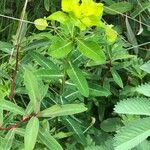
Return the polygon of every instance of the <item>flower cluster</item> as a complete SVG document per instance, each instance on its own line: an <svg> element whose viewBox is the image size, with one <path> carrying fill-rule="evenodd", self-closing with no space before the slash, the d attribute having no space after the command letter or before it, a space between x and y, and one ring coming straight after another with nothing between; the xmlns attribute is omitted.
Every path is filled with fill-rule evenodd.
<svg viewBox="0 0 150 150"><path fill-rule="evenodd" d="M92 0L82 0L81 4L80 1L81 0L69 0L71 1L66 0L62 0L62 10L65 12L69 13L72 18L74 18L75 22L75 25L79 27L81 30L85 30L87 28L85 27L96 26L100 26L101 24L100 18L102 17L103 11L103 4L101 3L96 3Z"/></svg>
<svg viewBox="0 0 150 150"><path fill-rule="evenodd" d="M40 18L40 19L35 20L35 24L38 30L45 30L48 25L47 22L47 20L54 20L59 22L63 24L66 24L71 22L81 30L86 30L88 26L89 27L95 26L103 28L105 30L106 36L108 42L111 43L115 42L117 38L117 32L111 28L114 26L110 25L107 25L101 21L101 18L103 14L103 10L104 8L102 3L97 3L92 0L62 0L61 3L62 11L58 11L50 15L50 16L45 19Z"/></svg>

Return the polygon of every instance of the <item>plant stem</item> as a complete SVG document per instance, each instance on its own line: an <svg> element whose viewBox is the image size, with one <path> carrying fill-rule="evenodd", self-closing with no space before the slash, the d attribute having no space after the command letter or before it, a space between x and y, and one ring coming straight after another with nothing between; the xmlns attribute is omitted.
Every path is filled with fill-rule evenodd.
<svg viewBox="0 0 150 150"><path fill-rule="evenodd" d="M14 96L15 85L15 81L18 69L19 59L19 54L20 48L21 38L23 37L21 37L23 30L23 22L21 21L20 20L16 35L16 40L15 44L16 48L16 53L15 58L16 60L15 69L12 76L11 85L11 91L9 97L10 100L12 100ZM25 0L25 2L22 12L21 16L21 20L22 20L24 19L27 6L28 0ZM13 54L13 50L11 53L12 55L9 57L11 58Z"/></svg>

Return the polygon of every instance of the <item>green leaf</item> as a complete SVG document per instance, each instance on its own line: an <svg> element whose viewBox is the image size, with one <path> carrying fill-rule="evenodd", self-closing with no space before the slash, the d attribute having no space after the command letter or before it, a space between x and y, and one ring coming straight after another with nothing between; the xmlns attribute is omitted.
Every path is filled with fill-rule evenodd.
<svg viewBox="0 0 150 150"><path fill-rule="evenodd" d="M72 42L67 42L69 41L56 37L55 37L53 41L51 46L50 47L48 51L49 55L51 55L53 57L58 58L62 58L66 56L70 53L73 47L72 46Z"/></svg>
<svg viewBox="0 0 150 150"><path fill-rule="evenodd" d="M6 135L4 139L1 141L0 142L0 149L3 150L11 150L12 145L14 138L15 133L15 129L11 129ZM0 138L0 140L1 140L1 139Z"/></svg>
<svg viewBox="0 0 150 150"><path fill-rule="evenodd" d="M22 51L26 51L38 49L44 48L44 49L48 48L51 42L49 39L42 39L38 40L34 40L31 44L27 44L26 46L22 48ZM51 35L50 32L49 34Z"/></svg>
<svg viewBox="0 0 150 150"><path fill-rule="evenodd" d="M84 149L86 150L107 150L106 147L102 146L89 146Z"/></svg>
<svg viewBox="0 0 150 150"><path fill-rule="evenodd" d="M31 115L32 112L33 114L34 109L32 104L31 101L30 101L26 107L25 114L24 112L24 117Z"/></svg>
<svg viewBox="0 0 150 150"><path fill-rule="evenodd" d="M146 96L150 97L150 83L147 83L143 84L137 87L136 90L137 92Z"/></svg>
<svg viewBox="0 0 150 150"><path fill-rule="evenodd" d="M38 118L34 117L32 117L29 121L26 127L25 135L24 136L24 144L25 150L33 150L36 143L37 136L38 134L39 126L39 122Z"/></svg>
<svg viewBox="0 0 150 150"><path fill-rule="evenodd" d="M123 87L123 83L121 78L117 71L114 69L112 69L111 72L112 75L114 80L118 86L119 85L122 89Z"/></svg>
<svg viewBox="0 0 150 150"><path fill-rule="evenodd" d="M106 132L113 132L118 130L121 126L122 125L121 120L120 118L109 118L105 120L101 123L101 125L100 126L102 130L104 130Z"/></svg>
<svg viewBox="0 0 150 150"><path fill-rule="evenodd" d="M40 69L36 71L34 72L36 73L34 73L37 77L42 79L45 80L58 79L63 77L64 75L60 73L60 71L53 70L47 69Z"/></svg>
<svg viewBox="0 0 150 150"><path fill-rule="evenodd" d="M78 40L78 43L77 43L79 51L84 55L89 58L93 60L98 63L104 64L106 62L106 58L104 53L102 49L96 42L92 41L88 41Z"/></svg>
<svg viewBox="0 0 150 150"><path fill-rule="evenodd" d="M58 67L49 59L38 53L34 52L30 52L30 54L39 64L40 65L46 69L58 70Z"/></svg>
<svg viewBox="0 0 150 150"><path fill-rule="evenodd" d="M109 97L107 96L111 95L111 92L107 89L97 84L91 84L90 83L89 88L90 92L89 90L90 96L92 96L96 97L100 96L104 96Z"/></svg>
<svg viewBox="0 0 150 150"><path fill-rule="evenodd" d="M47 16L47 20L54 20L59 22L63 24L66 24L68 22L69 18L67 14L61 11L56 11L58 12L55 12L48 17Z"/></svg>
<svg viewBox="0 0 150 150"><path fill-rule="evenodd" d="M67 75L68 74L70 78L73 82L79 91L83 96L88 97L89 95L89 89L88 84L85 77L84 76L81 70L75 66L73 66L70 62L69 65L70 63L70 67L67 71Z"/></svg>
<svg viewBox="0 0 150 150"><path fill-rule="evenodd" d="M127 33L127 37L129 41L133 47L135 54L138 54L139 49L137 48L139 47L138 44L136 37L133 30L132 29L132 28L129 22L127 16L126 18L126 23Z"/></svg>
<svg viewBox="0 0 150 150"><path fill-rule="evenodd" d="M44 0L44 6L47 11L51 10L50 9L50 0Z"/></svg>
<svg viewBox="0 0 150 150"><path fill-rule="evenodd" d="M39 115L41 117L55 117L62 116L71 115L83 112L87 110L88 109L84 106L85 105L81 103L79 104L72 104L58 105L54 105L49 108L46 109L40 112Z"/></svg>
<svg viewBox="0 0 150 150"><path fill-rule="evenodd" d="M150 74L150 61L146 63L141 66L140 69Z"/></svg>
<svg viewBox="0 0 150 150"><path fill-rule="evenodd" d="M150 115L150 99L146 98L138 97L134 98L131 98L125 99L117 103L117 104L114 109L115 112L121 114L139 115Z"/></svg>
<svg viewBox="0 0 150 150"><path fill-rule="evenodd" d="M115 150L126 150L130 149L139 144L147 138L150 134L150 118L148 117L149 118L139 119L134 121L121 128L122 129L118 130L116 135L115 136L115 142L114 147L115 145Z"/></svg>
<svg viewBox="0 0 150 150"><path fill-rule="evenodd" d="M6 100L2 100L0 103L0 108L4 110L6 110L12 112L16 114L24 115L25 112L23 108L19 107L18 105Z"/></svg>
<svg viewBox="0 0 150 150"><path fill-rule="evenodd" d="M56 138L53 138L53 137L48 131L44 130L41 128L39 129L39 133L38 137L41 142L45 145L46 145L48 149L53 150L63 150L63 149L59 143L54 139Z"/></svg>
<svg viewBox="0 0 150 150"><path fill-rule="evenodd" d="M13 46L9 43L0 41L0 50L9 54L10 54L11 50Z"/></svg>
<svg viewBox="0 0 150 150"><path fill-rule="evenodd" d="M4 118L3 114L4 115L3 109L0 109L0 126L4 125L3 124Z"/></svg>
<svg viewBox="0 0 150 150"><path fill-rule="evenodd" d="M39 87L38 82L35 75L30 71L26 69L24 75L24 83L28 93L30 100L32 103L34 107L34 109L38 109L35 107L37 107L37 103L41 100L41 97Z"/></svg>
<svg viewBox="0 0 150 150"><path fill-rule="evenodd" d="M69 117L64 117L63 119L65 124L67 128L69 128L71 132L73 132L75 137L78 142L84 144L82 145L86 145L86 139L83 132L84 132L82 129L80 124L78 124L80 123L75 120Z"/></svg>
<svg viewBox="0 0 150 150"><path fill-rule="evenodd" d="M124 1L122 2L118 2L113 4L108 7L105 7L104 12L108 14L114 15L124 13L129 11L132 10L133 7L131 3Z"/></svg>
<svg viewBox="0 0 150 150"><path fill-rule="evenodd" d="M140 2L139 6L138 4L135 10L132 14L129 15L133 18L134 18L141 14L141 13L147 9L149 9L150 7L150 2L141 2L143 3Z"/></svg>
<svg viewBox="0 0 150 150"><path fill-rule="evenodd" d="M145 140L139 144L136 148L136 150L149 150L150 148L150 142L147 140Z"/></svg>

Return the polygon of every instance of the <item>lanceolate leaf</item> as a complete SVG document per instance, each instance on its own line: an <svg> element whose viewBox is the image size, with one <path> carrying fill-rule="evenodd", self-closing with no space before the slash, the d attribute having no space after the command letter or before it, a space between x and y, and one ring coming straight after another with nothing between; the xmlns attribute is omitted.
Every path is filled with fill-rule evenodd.
<svg viewBox="0 0 150 150"><path fill-rule="evenodd" d="M131 3L124 1L122 2L120 2L114 3L108 7L105 7L104 11L108 14L114 15L127 12L131 10L133 6L132 5Z"/></svg>
<svg viewBox="0 0 150 150"><path fill-rule="evenodd" d="M147 138L150 134L150 118L148 117L149 118L140 119L132 122L123 127L119 130L115 136L115 142L114 147L115 145L115 150L128 150L139 144Z"/></svg>
<svg viewBox="0 0 150 150"><path fill-rule="evenodd" d="M6 110L12 112L16 114L24 115L25 112L23 108L19 107L18 105L6 100L2 100L0 103L0 108L3 108L1 109Z"/></svg>
<svg viewBox="0 0 150 150"><path fill-rule="evenodd" d="M36 71L35 74L37 77L42 79L45 80L58 79L63 77L63 74L60 73L60 71L53 70L47 69L40 69Z"/></svg>
<svg viewBox="0 0 150 150"><path fill-rule="evenodd" d="M85 104L80 103L82 104L72 104L58 105L54 105L49 108L46 109L40 112L39 116L42 117L56 117L60 116L71 115L83 112L87 110L87 108L83 105Z"/></svg>
<svg viewBox="0 0 150 150"><path fill-rule="evenodd" d="M139 115L150 115L150 99L146 98L138 97L136 98L131 98L123 100L122 101L118 102L114 109L115 112L120 114L124 114Z"/></svg>
<svg viewBox="0 0 150 150"><path fill-rule="evenodd" d="M122 88L123 88L123 83L121 78L117 71L114 69L113 70L112 68L111 73L115 82Z"/></svg>
<svg viewBox="0 0 150 150"><path fill-rule="evenodd" d="M24 139L24 144L25 150L33 150L35 145L38 133L39 127L39 122L38 118L34 117L32 117L29 121L26 127L26 129Z"/></svg>
<svg viewBox="0 0 150 150"><path fill-rule="evenodd" d="M30 52L30 54L39 64L40 65L46 69L50 69L55 70L59 68L49 59L38 53L34 52Z"/></svg>
<svg viewBox="0 0 150 150"><path fill-rule="evenodd" d="M3 140L1 139L0 140L1 140L3 141L0 141L0 150L10 150L11 149L14 138L15 133L15 129L13 129L8 132Z"/></svg>
<svg viewBox="0 0 150 150"><path fill-rule="evenodd" d="M98 63L102 63L101 64L105 63L106 59L105 55L102 49L96 42L92 41L86 41L78 40L78 48L81 53L87 57L93 60Z"/></svg>
<svg viewBox="0 0 150 150"><path fill-rule="evenodd" d="M77 141L83 144L84 145L86 145L86 139L83 132L84 132L81 127L79 123L73 119L69 117L66 117L62 120L66 121L64 123L66 124L67 128L69 128L71 132L72 130L74 134L75 132L74 136L76 137Z"/></svg>
<svg viewBox="0 0 150 150"><path fill-rule="evenodd" d="M132 28L127 17L126 18L126 23L127 33L127 37L129 41L133 47L135 54L139 54L138 53L139 48L137 47L139 47L138 44L136 37L133 30L132 29Z"/></svg>
<svg viewBox="0 0 150 150"><path fill-rule="evenodd" d="M46 145L48 149L53 150L63 150L63 148L61 146L53 137L49 132L41 128L39 129L39 133L38 137L41 142L45 145Z"/></svg>
<svg viewBox="0 0 150 150"><path fill-rule="evenodd" d="M73 66L70 62L70 67L67 71L68 74L71 79L79 91L83 96L88 97L89 93L89 89L88 84L81 70L75 66Z"/></svg>
<svg viewBox="0 0 150 150"><path fill-rule="evenodd" d="M24 77L24 83L26 87L28 94L30 98L30 100L32 103L34 107L35 109L38 101L39 102L41 100L40 97L40 91L38 86L38 82L35 75L30 71L29 70L25 70Z"/></svg>
<svg viewBox="0 0 150 150"><path fill-rule="evenodd" d="M25 117L31 115L29 114L33 113L34 109L33 110L33 106L31 102L31 100L26 107L26 109L24 115Z"/></svg>
<svg viewBox="0 0 150 150"><path fill-rule="evenodd" d="M143 84L137 87L136 90L137 92L146 96L150 97L150 83L145 83L147 84Z"/></svg>
<svg viewBox="0 0 150 150"><path fill-rule="evenodd" d="M71 52L72 48L72 42L68 42L67 40L64 40L60 38L55 38L53 41L51 46L50 47L48 52L50 56L51 55L53 57L58 58L62 58L66 56Z"/></svg>
<svg viewBox="0 0 150 150"><path fill-rule="evenodd" d="M108 89L107 89L99 85L95 84L90 84L89 87L90 92L90 96L95 96L93 97L102 96L106 96L106 97L112 94L111 93Z"/></svg>

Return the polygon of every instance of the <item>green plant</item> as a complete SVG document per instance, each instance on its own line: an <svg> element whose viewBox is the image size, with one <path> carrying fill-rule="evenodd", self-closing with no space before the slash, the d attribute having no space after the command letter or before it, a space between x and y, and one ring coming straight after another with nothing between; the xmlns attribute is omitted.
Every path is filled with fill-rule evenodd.
<svg viewBox="0 0 150 150"><path fill-rule="evenodd" d="M147 139L149 135L149 97L149 78L149 62L145 62L149 57L149 52L146 54L142 53L138 43L147 42L146 39L148 28L142 26L148 22L144 19L148 14L147 8L148 2L139 2L137 6L135 1L121 2L110 0L104 1L105 5L101 3L90 0L69 0L62 0L61 7L62 11L60 11L58 1L53 1L45 0L41 3L30 1L26 1L32 6L35 4L32 14L29 8L25 5L22 12L21 19L29 17L31 20L40 17L34 21L35 26L42 31L37 31L34 26L27 28L26 23L22 22L18 25L17 33L13 38L13 44L6 42L0 41L1 58L0 75L0 149L29 150L35 149L40 150L46 149L57 150L65 149L68 150L98 150L125 150L129 149L140 150L149 150L149 140ZM137 38L133 25L138 17L146 23L142 23L138 31L139 37ZM136 18L131 21L124 13L129 13L134 10L131 14L132 18ZM18 15L20 0L12 3L17 4L18 9L15 14ZM12 32L13 24L7 28ZM35 32L29 36L29 31L33 33L32 28ZM6 22L1 22L2 28ZM49 11L53 13L49 17ZM116 26L109 25L108 22ZM17 24L14 24L16 30ZM40 7L40 11L36 10ZM1 39L5 39L3 35ZM141 13L136 14L137 11ZM123 25L125 21L126 26Z"/></svg>

